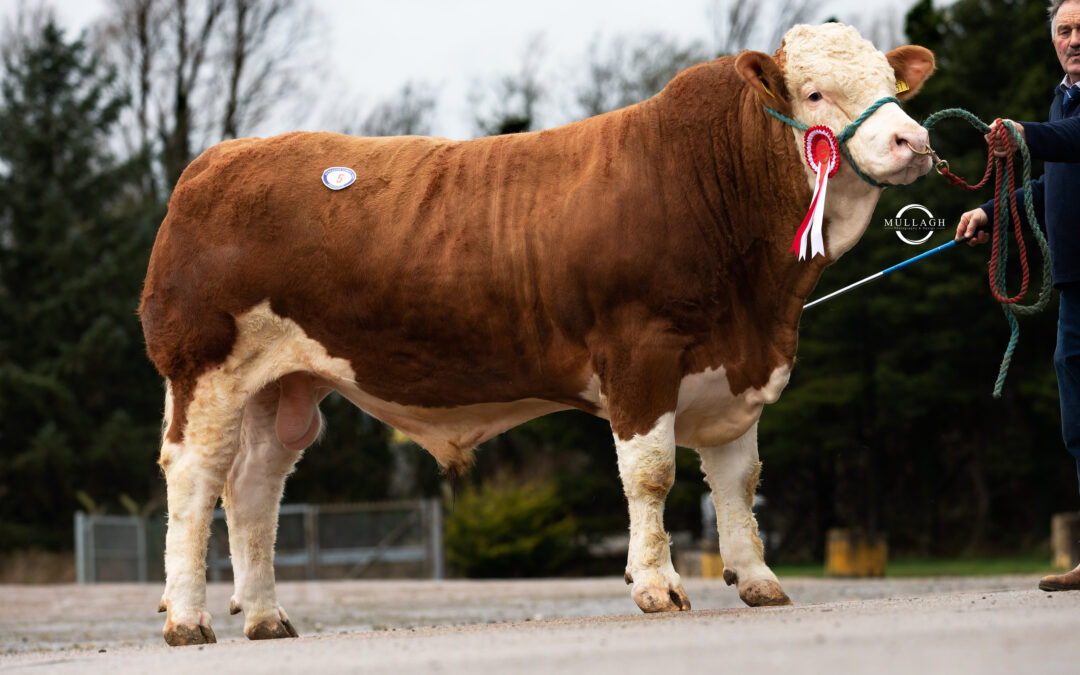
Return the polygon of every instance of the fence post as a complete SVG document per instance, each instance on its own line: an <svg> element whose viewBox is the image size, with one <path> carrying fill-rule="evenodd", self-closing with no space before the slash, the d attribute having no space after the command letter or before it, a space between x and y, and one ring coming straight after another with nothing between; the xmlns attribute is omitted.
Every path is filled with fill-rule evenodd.
<svg viewBox="0 0 1080 675"><path fill-rule="evenodd" d="M206 559L208 570L208 578L210 582L221 582L223 579L223 567L220 560L216 555L217 544L213 534L213 525L215 521L222 520L226 520L226 532L228 527L225 512L221 509L215 508L212 515L211 524L211 533L207 540ZM231 548L226 559L231 567Z"/></svg>
<svg viewBox="0 0 1080 675"><path fill-rule="evenodd" d="M443 541L443 517L441 500L437 498L427 499L430 515L430 521L429 538L432 555L432 579L437 580L443 580L445 576Z"/></svg>
<svg viewBox="0 0 1080 675"><path fill-rule="evenodd" d="M81 510L77 510L74 515L74 527L76 574L78 584L88 584L87 576L86 561L87 556L86 535L86 514Z"/></svg>
<svg viewBox="0 0 1080 675"><path fill-rule="evenodd" d="M132 517L136 526L136 534L137 562L138 567L137 574L137 581L144 583L147 581L147 565L148 563L147 556L146 518L133 515Z"/></svg>
<svg viewBox="0 0 1080 675"><path fill-rule="evenodd" d="M87 583L93 584L97 583L97 573L96 569L97 551L95 537L96 522L97 518L94 514L87 514L86 521L85 544L88 552L87 561Z"/></svg>
<svg viewBox="0 0 1080 675"><path fill-rule="evenodd" d="M304 512L304 521L305 547L307 556L306 569L306 577L309 581L317 579L318 559L318 521L319 509L318 505L312 504L306 504Z"/></svg>

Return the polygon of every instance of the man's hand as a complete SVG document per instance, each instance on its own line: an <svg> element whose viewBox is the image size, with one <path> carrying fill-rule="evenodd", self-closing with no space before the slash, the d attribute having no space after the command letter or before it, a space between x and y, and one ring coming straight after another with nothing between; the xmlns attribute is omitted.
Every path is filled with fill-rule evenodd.
<svg viewBox="0 0 1080 675"><path fill-rule="evenodd" d="M967 238L969 247L978 244L983 244L989 242L989 220L985 212L980 207L976 209L963 213L960 219L957 229L956 240Z"/></svg>
<svg viewBox="0 0 1080 675"><path fill-rule="evenodd" d="M1004 120L1012 123L1020 137L1026 142L1026 136L1022 125L1014 121L997 119L990 125L990 132L983 136L987 143L991 146L996 157L1005 157L1010 154L1017 152L1017 145L1011 134L1008 132L1007 128L1000 132L998 130ZM997 133L1003 133L1007 141L1007 148L995 147L992 141Z"/></svg>

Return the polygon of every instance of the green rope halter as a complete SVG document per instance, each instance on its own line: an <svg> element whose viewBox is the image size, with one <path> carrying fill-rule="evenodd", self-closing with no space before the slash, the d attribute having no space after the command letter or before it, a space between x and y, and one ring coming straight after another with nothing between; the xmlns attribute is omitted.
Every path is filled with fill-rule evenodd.
<svg viewBox="0 0 1080 675"><path fill-rule="evenodd" d="M890 184L878 182L860 170L847 148L847 142L853 136L860 125L882 106L888 103L900 103L897 98L890 96L877 100L837 134L836 139L842 154L854 171L863 180L874 187L885 188ZM809 126L782 114L766 106L763 108L770 114L782 121L804 132L808 130Z"/></svg>

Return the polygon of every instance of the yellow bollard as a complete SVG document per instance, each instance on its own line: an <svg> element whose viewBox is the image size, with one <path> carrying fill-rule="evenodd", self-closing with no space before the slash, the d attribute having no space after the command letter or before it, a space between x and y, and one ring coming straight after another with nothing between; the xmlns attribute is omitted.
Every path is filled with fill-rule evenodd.
<svg viewBox="0 0 1080 675"><path fill-rule="evenodd" d="M1068 570L1080 563L1080 545L1076 544L1080 536L1080 513L1074 512L1053 514L1051 522L1051 562L1054 569L1061 570Z"/></svg>
<svg viewBox="0 0 1080 675"><path fill-rule="evenodd" d="M884 577L887 560L887 544L883 535L867 535L844 528L833 528L827 531L825 571L827 577Z"/></svg>
<svg viewBox="0 0 1080 675"><path fill-rule="evenodd" d="M721 554L718 552L705 552L701 554L701 573L703 578L719 578L723 576L724 564Z"/></svg>

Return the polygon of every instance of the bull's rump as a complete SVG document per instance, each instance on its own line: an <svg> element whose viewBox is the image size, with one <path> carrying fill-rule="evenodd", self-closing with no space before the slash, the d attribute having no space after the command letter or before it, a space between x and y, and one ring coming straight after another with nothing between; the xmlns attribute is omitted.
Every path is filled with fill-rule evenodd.
<svg viewBox="0 0 1080 675"><path fill-rule="evenodd" d="M409 405L452 406L535 397L577 404L588 359L582 340L570 337L559 327L586 321L589 312L559 286L572 276L568 242L559 242L557 204L536 208L535 200L543 185L516 199L503 188L524 177L507 180L506 148L495 141L462 143L430 138L368 139L326 134L292 134L263 140L243 139L217 145L195 160L178 183L151 258L141 311L150 356L165 377L190 377L227 357L236 337L235 318L267 299L276 315L292 319L333 356L349 360L361 388L380 398ZM342 190L331 191L320 182L323 170L342 165L357 171L356 183Z"/></svg>

